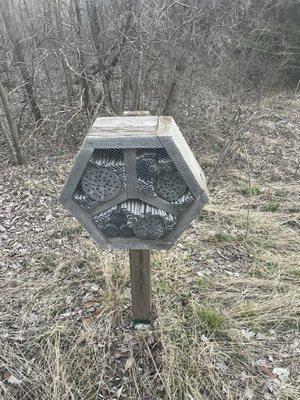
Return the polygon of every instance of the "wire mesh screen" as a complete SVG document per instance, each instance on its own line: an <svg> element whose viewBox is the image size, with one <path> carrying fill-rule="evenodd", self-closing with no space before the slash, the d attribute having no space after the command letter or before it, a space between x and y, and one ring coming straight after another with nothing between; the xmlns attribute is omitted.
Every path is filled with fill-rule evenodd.
<svg viewBox="0 0 300 400"><path fill-rule="evenodd" d="M123 149L95 149L82 177L76 191L73 196L73 198L84 210L89 210L112 199L120 193L126 191L126 181L124 160Z"/></svg>
<svg viewBox="0 0 300 400"><path fill-rule="evenodd" d="M91 215L97 228L105 238L137 238L142 240L149 239L167 239L169 233L174 230L183 214L195 200L182 176L164 148L131 149L95 149L87 165L73 196L73 200Z"/></svg>

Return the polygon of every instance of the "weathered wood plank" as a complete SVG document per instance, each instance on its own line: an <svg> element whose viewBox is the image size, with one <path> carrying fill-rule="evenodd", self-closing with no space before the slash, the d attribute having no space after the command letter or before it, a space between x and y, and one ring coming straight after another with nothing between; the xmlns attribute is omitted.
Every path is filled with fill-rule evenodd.
<svg viewBox="0 0 300 400"><path fill-rule="evenodd" d="M127 190L128 198L135 198L138 188L137 168L136 161L136 150L134 149L125 149L124 152L124 156L125 170L126 178Z"/></svg>
<svg viewBox="0 0 300 400"><path fill-rule="evenodd" d="M124 111L123 114L125 116L148 116L150 115L150 111Z"/></svg>
<svg viewBox="0 0 300 400"><path fill-rule="evenodd" d="M147 241L132 237L134 238L108 238L107 241L112 248L121 249L143 249L148 250L146 249L166 250L170 249L174 243L163 240L147 240Z"/></svg>
<svg viewBox="0 0 300 400"><path fill-rule="evenodd" d="M88 232L92 239L94 239L101 247L105 248L109 248L109 246L104 238L96 227L92 219L92 217L82 210L78 204L71 199L66 203L64 205L65 208L77 219L80 224L82 224L86 231Z"/></svg>
<svg viewBox="0 0 300 400"><path fill-rule="evenodd" d="M205 192L203 192L195 201L181 216L178 224L175 229L168 234L165 239L165 240L169 241L173 241L178 239L178 238L183 232L183 231L187 229L190 224L198 214L201 208L207 203L208 199L208 198Z"/></svg>
<svg viewBox="0 0 300 400"><path fill-rule="evenodd" d="M87 149L81 149L76 156L75 161L71 170L69 174L66 182L60 195L59 201L63 204L65 202L73 195L77 187L82 175L93 152L92 148Z"/></svg>
<svg viewBox="0 0 300 400"><path fill-rule="evenodd" d="M146 324L150 324L151 314L151 291L150 268L150 250L129 250L130 265L131 288L133 319L134 325L140 323Z"/></svg>
<svg viewBox="0 0 300 400"><path fill-rule="evenodd" d="M124 136L122 131L118 136L107 138L109 137L86 136L83 143L82 147L87 149L92 148L159 148L163 147L159 139L155 133L151 135L146 136L144 132L141 132L139 136L130 136L132 135Z"/></svg>
<svg viewBox="0 0 300 400"><path fill-rule="evenodd" d="M177 166L179 171L188 184L190 183L194 189L195 193L194 193L196 197L204 190L208 196L206 181L203 171L175 122L172 117L159 117L158 128L158 134L163 145L165 146L166 150ZM200 191L196 188L200 186Z"/></svg>
<svg viewBox="0 0 300 400"><path fill-rule="evenodd" d="M172 129L173 121L173 117L169 116L160 116L158 120L157 133L158 136L162 136L164 135L168 136L172 136Z"/></svg>
<svg viewBox="0 0 300 400"><path fill-rule="evenodd" d="M148 204L154 207L159 208L163 210L176 216L178 216L179 215L178 210L167 201L159 197L151 196L146 194L140 193L138 193L138 198Z"/></svg>
<svg viewBox="0 0 300 400"><path fill-rule="evenodd" d="M114 198L102 204L100 204L91 209L86 211L91 217L93 217L98 214L102 212L106 211L113 207L114 207L128 199L127 193L125 192L118 195Z"/></svg>
<svg viewBox="0 0 300 400"><path fill-rule="evenodd" d="M107 136L117 136L121 134L135 135L141 133L146 134L156 134L158 122L158 116L120 116L116 117L100 117L96 119L87 136L96 135Z"/></svg>

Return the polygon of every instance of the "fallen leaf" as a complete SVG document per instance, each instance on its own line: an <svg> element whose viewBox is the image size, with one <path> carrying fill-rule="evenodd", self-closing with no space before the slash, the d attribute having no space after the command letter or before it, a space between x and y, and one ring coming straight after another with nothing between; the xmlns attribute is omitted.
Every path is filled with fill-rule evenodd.
<svg viewBox="0 0 300 400"><path fill-rule="evenodd" d="M260 369L263 373L271 378L274 378L274 374L272 372L269 368L269 367L263 364L263 365L260 366Z"/></svg>
<svg viewBox="0 0 300 400"><path fill-rule="evenodd" d="M8 380L11 376L12 375L8 372L4 372L3 375L3 380Z"/></svg>
<svg viewBox="0 0 300 400"><path fill-rule="evenodd" d="M84 304L84 306L88 308L94 306L96 302L95 300L87 300Z"/></svg>
<svg viewBox="0 0 300 400"><path fill-rule="evenodd" d="M117 399L119 399L121 396L123 390L123 386L121 386L118 390L116 394L117 395Z"/></svg>
<svg viewBox="0 0 300 400"><path fill-rule="evenodd" d="M12 384L15 385L19 385L23 382L12 375L7 381Z"/></svg>
<svg viewBox="0 0 300 400"><path fill-rule="evenodd" d="M133 360L134 362L133 358L128 358L130 359L126 359L128 360L126 361L124 370L125 372L130 369L131 369L133 365Z"/></svg>
<svg viewBox="0 0 300 400"><path fill-rule="evenodd" d="M90 290L94 292L98 292L99 290L99 286L95 284L91 286L90 289Z"/></svg>
<svg viewBox="0 0 300 400"><path fill-rule="evenodd" d="M19 385L23 382L17 378L10 373L8 372L4 372L3 375L3 380L4 380L13 385Z"/></svg>

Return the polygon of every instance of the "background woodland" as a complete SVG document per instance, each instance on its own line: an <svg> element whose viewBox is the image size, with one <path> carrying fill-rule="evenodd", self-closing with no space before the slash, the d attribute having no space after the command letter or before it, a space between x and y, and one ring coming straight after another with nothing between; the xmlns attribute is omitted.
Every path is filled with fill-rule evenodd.
<svg viewBox="0 0 300 400"><path fill-rule="evenodd" d="M23 163L22 144L28 132L43 132L51 142L59 135L62 143L56 143L60 146L76 144L98 114L119 115L126 109L148 109L154 114L196 115L217 107L220 97L234 102L253 95L258 98L273 90L280 90L283 86L298 90L300 75L300 10L298 1L288 0L234 0L230 1L202 0L175 1L163 0L128 1L120 0L103 1L93 0L7 0L0 1L0 127L2 142L6 141L15 162Z"/></svg>

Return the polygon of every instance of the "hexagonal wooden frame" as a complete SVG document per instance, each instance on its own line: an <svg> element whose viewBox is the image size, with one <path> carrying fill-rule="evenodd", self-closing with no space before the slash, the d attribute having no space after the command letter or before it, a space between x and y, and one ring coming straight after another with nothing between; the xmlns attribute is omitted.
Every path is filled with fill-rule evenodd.
<svg viewBox="0 0 300 400"><path fill-rule="evenodd" d="M61 194L60 201L67 210L80 222L90 235L102 248L150 249L169 249L197 215L199 211L208 201L208 194L205 177L202 170L172 117L168 116L122 116L120 117L103 117L97 118L83 142ZM175 214L179 212L167 201L155 196L148 196L139 192L136 183L135 171L131 171L132 160L135 159L135 151L139 148L164 148L175 165L196 200L180 216L176 227L162 240L144 240L137 238L105 238L98 229L92 219L97 213L107 210L128 199L141 200L153 206ZM105 149L120 148L124 149L124 160L126 173L127 191L118 195L111 200L91 210L84 210L73 200L73 196L88 163L95 149Z"/></svg>

